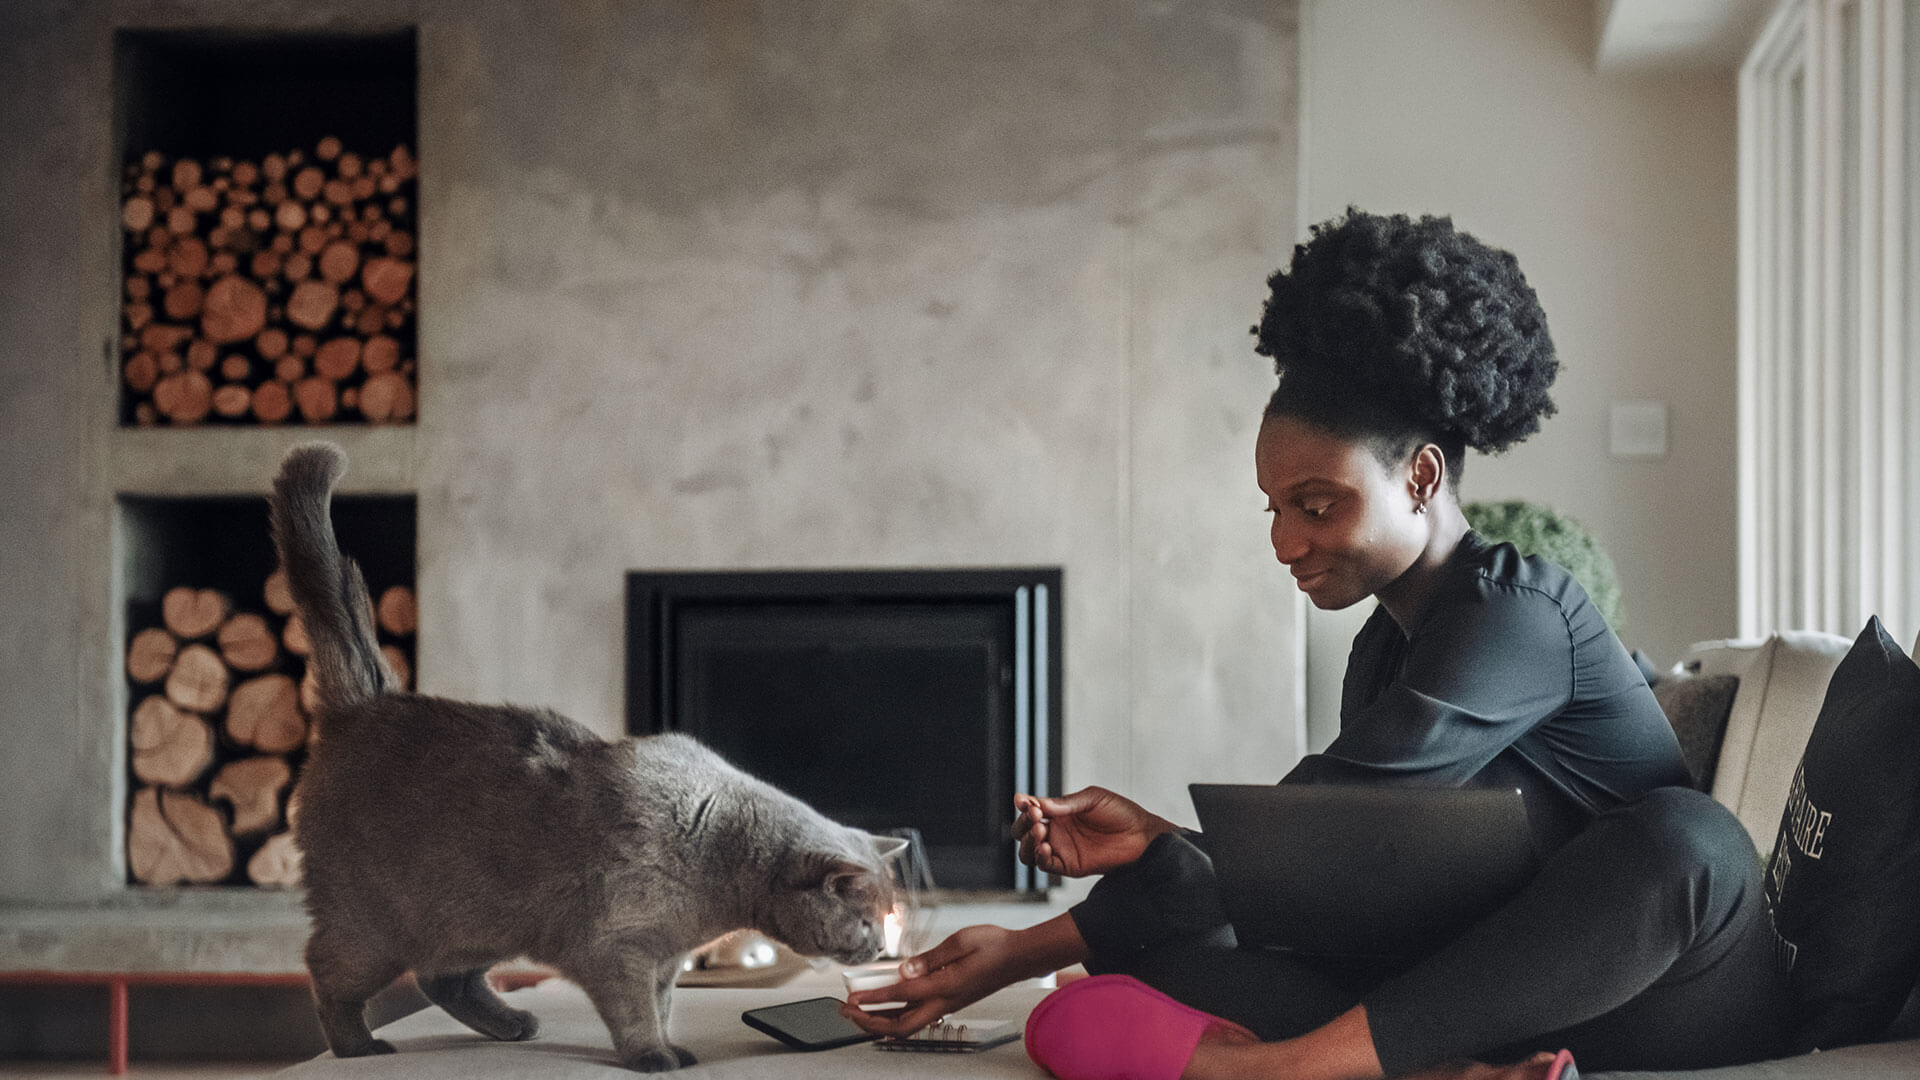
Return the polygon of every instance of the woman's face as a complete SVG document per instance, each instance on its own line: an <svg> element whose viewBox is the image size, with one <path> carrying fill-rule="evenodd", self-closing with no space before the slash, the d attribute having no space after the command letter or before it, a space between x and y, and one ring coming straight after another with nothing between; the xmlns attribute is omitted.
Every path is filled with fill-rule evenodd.
<svg viewBox="0 0 1920 1080"><path fill-rule="evenodd" d="M1271 515L1271 539L1277 559L1290 569L1299 587L1317 607L1326 610L1344 609L1384 589L1412 568L1428 543L1428 517L1414 513L1415 500L1410 465L1387 467L1364 441L1343 439L1289 417L1265 419L1256 444L1256 475Z"/></svg>

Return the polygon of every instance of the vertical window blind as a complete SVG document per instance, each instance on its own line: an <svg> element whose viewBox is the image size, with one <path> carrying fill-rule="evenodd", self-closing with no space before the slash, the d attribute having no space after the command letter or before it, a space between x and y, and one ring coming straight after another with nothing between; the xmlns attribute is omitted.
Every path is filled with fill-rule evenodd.
<svg viewBox="0 0 1920 1080"><path fill-rule="evenodd" d="M1912 436L1917 386L1907 340L1909 212L1904 0L1784 0L1760 35L1740 70L1740 272L1739 389L1740 621L1744 636L1797 627L1852 635L1875 613L1896 633L1912 634L1920 614L1920 531L1919 440Z"/></svg>

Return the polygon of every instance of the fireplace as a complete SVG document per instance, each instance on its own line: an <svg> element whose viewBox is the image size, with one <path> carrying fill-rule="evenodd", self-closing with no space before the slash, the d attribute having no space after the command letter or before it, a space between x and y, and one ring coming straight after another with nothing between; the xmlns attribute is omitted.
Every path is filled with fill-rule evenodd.
<svg viewBox="0 0 1920 1080"><path fill-rule="evenodd" d="M921 834L938 887L967 892L1039 892L1049 883L1015 859L1008 829L1014 792L1055 793L1060 780L1061 569L1012 569L702 572L631 572L627 584L627 728L636 735L677 730L695 736L738 766L805 800L834 819L874 832L910 826Z"/></svg>

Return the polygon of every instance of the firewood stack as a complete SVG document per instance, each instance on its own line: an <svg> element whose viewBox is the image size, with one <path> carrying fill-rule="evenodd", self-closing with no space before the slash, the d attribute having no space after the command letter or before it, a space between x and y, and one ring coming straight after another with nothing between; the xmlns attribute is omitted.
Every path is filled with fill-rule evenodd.
<svg viewBox="0 0 1920 1080"><path fill-rule="evenodd" d="M312 737L312 683L306 676L307 641L281 572L275 571L261 589L265 612L236 610L230 597L218 590L177 587L163 595L159 624L134 631L125 657L133 704L129 732L129 759L134 785L128 820L128 855L132 879L147 885L246 883L267 887L293 887L300 881L299 859L288 829L288 796ZM411 688L411 654L417 619L412 589L396 585L381 592L374 607L384 655L403 686Z"/></svg>
<svg viewBox="0 0 1920 1080"><path fill-rule="evenodd" d="M132 422L142 425L214 422L276 424L295 418L310 424L338 421L403 422L414 416L415 233L413 208L417 165L403 145L382 157L361 157L330 136L308 153L269 154L263 161L170 159L156 150L126 165L122 209L126 256L121 371Z"/></svg>

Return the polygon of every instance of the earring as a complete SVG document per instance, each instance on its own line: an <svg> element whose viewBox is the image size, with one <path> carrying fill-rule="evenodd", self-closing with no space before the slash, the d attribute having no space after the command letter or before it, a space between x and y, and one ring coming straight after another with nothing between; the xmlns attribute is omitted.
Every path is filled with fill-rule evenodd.
<svg viewBox="0 0 1920 1080"><path fill-rule="evenodd" d="M1413 511L1415 515L1424 515L1427 511L1427 503L1423 501L1415 504Z"/></svg>

